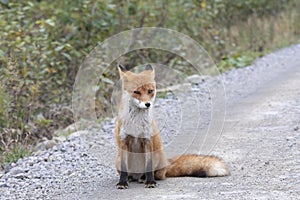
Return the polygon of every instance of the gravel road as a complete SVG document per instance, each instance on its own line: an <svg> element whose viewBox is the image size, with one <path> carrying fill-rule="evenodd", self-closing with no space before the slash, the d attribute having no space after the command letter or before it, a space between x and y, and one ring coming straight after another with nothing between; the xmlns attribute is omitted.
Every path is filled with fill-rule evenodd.
<svg viewBox="0 0 300 200"><path fill-rule="evenodd" d="M68 139L57 146L39 153L39 155L24 158L13 164L4 172L0 172L0 199L116 199L216 199L299 199L300 195L300 77L300 45L295 45L270 54L258 60L251 66L241 69L237 69L223 74L217 78L222 78L226 91L227 98L226 105L226 116L223 130L217 144L210 153L221 157L230 165L231 176L219 178L171 178L158 182L158 187L154 189L147 189L137 183L131 183L129 190L116 190L115 185L119 179L114 167L114 159L116 150L113 140L113 131L114 125L112 120L106 122L99 128L92 128L74 133ZM176 104L176 99L171 97L166 99L157 99L156 107L159 119L160 115L171 117L175 116L174 120L164 120L162 133L165 144L169 147L173 145L167 143L173 137L180 136L175 127L178 122ZM208 127L210 122L209 100L204 89L209 85L213 86L216 78L207 78L203 83L191 86L201 99L201 120L200 131ZM192 111L194 107L190 107L190 124L194 123L198 120ZM188 143L190 137L184 134L182 144ZM193 153L194 143L187 151ZM183 151L176 145L172 149Z"/></svg>

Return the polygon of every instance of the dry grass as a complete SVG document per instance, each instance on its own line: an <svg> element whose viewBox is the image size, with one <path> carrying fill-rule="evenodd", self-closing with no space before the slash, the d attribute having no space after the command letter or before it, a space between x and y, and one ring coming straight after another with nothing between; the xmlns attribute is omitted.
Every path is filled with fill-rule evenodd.
<svg viewBox="0 0 300 200"><path fill-rule="evenodd" d="M245 24L241 24L238 35L239 38L248 38L251 40L247 41L253 46L248 46L254 50L258 50L273 49L282 47L295 42L300 38L296 36L299 31L299 27L295 25L296 16L300 17L296 10L292 10L292 13L287 12L281 13L276 16L267 17L263 18L259 18L255 16L250 17ZM244 44L240 46L245 46ZM234 36L231 37L234 38Z"/></svg>
<svg viewBox="0 0 300 200"><path fill-rule="evenodd" d="M241 22L231 27L228 31L226 36L229 40L225 48L227 53L229 51L228 57L237 58L244 56L248 56L249 64L255 59L277 49L293 44L300 42L300 15L296 6L295 8L286 12L282 12L275 15L261 18L254 15L248 18L246 22ZM227 62L229 63L223 63L223 67L226 68L239 67L234 65L234 63Z"/></svg>

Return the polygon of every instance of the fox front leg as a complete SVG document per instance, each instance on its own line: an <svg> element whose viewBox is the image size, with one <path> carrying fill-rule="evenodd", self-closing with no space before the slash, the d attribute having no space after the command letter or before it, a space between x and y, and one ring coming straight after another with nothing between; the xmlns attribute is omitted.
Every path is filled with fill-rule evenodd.
<svg viewBox="0 0 300 200"><path fill-rule="evenodd" d="M147 141L146 144L146 171L145 175L146 177L145 184L145 188L155 188L156 186L156 184L154 176L153 163L152 158L153 158L152 154L153 148L152 150L152 145L151 141Z"/></svg>
<svg viewBox="0 0 300 200"><path fill-rule="evenodd" d="M149 161L147 165L146 179L145 184L145 188L154 188L156 187L156 183L154 178L154 174L152 165L152 161Z"/></svg>
<svg viewBox="0 0 300 200"><path fill-rule="evenodd" d="M119 189L128 189L128 175L126 163L126 155L123 154L126 154L126 151L124 150L120 150L122 151L121 156L121 160L120 164L121 164L120 170L121 168L119 181L116 186L118 190Z"/></svg>
<svg viewBox="0 0 300 200"><path fill-rule="evenodd" d="M127 180L128 174L126 171L121 171L120 176L119 182L118 182L116 186L118 190L119 189L128 189L128 184Z"/></svg>

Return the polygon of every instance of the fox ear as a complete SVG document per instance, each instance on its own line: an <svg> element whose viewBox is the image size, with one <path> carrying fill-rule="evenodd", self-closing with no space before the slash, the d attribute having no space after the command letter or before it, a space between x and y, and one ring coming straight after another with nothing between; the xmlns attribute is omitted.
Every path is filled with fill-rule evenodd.
<svg viewBox="0 0 300 200"><path fill-rule="evenodd" d="M153 68L151 64L147 64L145 67L145 70L149 70L153 71Z"/></svg>
<svg viewBox="0 0 300 200"><path fill-rule="evenodd" d="M126 72L127 72L127 70L123 65L119 64L118 65L118 69L120 77L124 77Z"/></svg>
<svg viewBox="0 0 300 200"><path fill-rule="evenodd" d="M127 71L126 67L120 64L118 64L118 67L120 71L125 72Z"/></svg>
<svg viewBox="0 0 300 200"><path fill-rule="evenodd" d="M145 71L146 73L150 73L150 74L154 80L155 77L155 74L154 69L151 64L147 64L145 67Z"/></svg>

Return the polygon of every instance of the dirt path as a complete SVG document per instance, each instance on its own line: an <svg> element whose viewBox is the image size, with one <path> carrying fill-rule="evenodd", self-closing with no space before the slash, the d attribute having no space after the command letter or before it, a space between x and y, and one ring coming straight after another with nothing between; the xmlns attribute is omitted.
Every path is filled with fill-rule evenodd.
<svg viewBox="0 0 300 200"><path fill-rule="evenodd" d="M300 53L299 48L289 56L282 52L278 52L260 61L256 65L266 65L259 71L249 72L247 81L240 82L240 86L235 80L226 82L226 76L224 76L226 89L236 90L229 92L229 100L227 104L227 116L224 131L220 140L213 153L222 157L231 165L231 176L222 178L199 179L195 178L177 178L161 181L159 187L154 190L147 190L134 183L130 191L112 191L109 187L107 191L111 199L223 199L297 199L300 195ZM109 185L113 185L116 181L112 179Z"/></svg>
<svg viewBox="0 0 300 200"><path fill-rule="evenodd" d="M13 179L6 175L8 187L0 187L0 192L4 194L0 199L20 199L22 195L26 199L129 199L206 199L297 199L300 195L300 45L296 45L271 54L261 59L252 66L222 75L227 93L228 100L226 108L227 112L224 130L221 137L212 154L220 156L230 165L231 175L227 177L217 178L172 178L158 182L158 187L154 189L145 189L142 185L135 183L130 184L130 190L116 190L115 187L118 177L111 162L115 155L115 149L102 144L96 145L94 135L84 135L85 139L80 140L83 150L70 151L70 163L67 159L61 162L69 162L69 168L59 171L60 165L43 164L51 173L40 183L41 187L36 188L35 178L29 179L28 183L21 186L12 184ZM73 156L77 151L79 156L72 162ZM64 174L64 171L72 169L70 173ZM106 165L100 164L104 162L108 161ZM83 149L88 145L88 150Z"/></svg>
<svg viewBox="0 0 300 200"><path fill-rule="evenodd" d="M117 176L110 177L102 187L92 186L99 189L88 192L89 198L100 199L206 199L297 199L300 195L300 128L300 52L299 47L289 54L283 51L267 57L256 64L258 69L260 64L264 66L253 72L248 68L248 79L237 83L236 80L226 81L226 75L224 76L226 89L235 91L228 91L230 100L227 104L227 116L224 131L220 140L213 153L222 157L228 162L231 168L231 176L222 178L199 179L195 178L174 178L159 182L159 187L153 190L145 189L139 184L132 183L129 190L123 191L114 190L114 186L117 180Z"/></svg>
<svg viewBox="0 0 300 200"><path fill-rule="evenodd" d="M224 158L231 163L232 169L232 173L231 177L226 178L224 183L221 183L222 187L212 191L211 195L205 195L205 198L216 198L221 197L227 199L233 198L240 199L297 199L300 195L300 138L300 55L299 52L295 58L287 58L273 67L278 69L270 69L269 74L260 74L265 78L256 90L243 98L229 106L226 125L222 139L218 145L218 150L225 152ZM271 77L271 80L265 77Z"/></svg>

